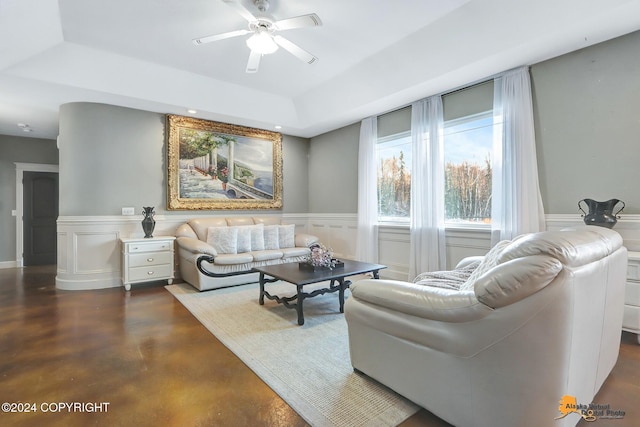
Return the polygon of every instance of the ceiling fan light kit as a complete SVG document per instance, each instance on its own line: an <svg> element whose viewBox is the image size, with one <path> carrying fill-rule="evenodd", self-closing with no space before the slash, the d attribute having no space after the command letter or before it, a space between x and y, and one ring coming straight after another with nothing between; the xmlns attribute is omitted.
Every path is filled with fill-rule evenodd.
<svg viewBox="0 0 640 427"><path fill-rule="evenodd" d="M322 26L322 22L316 14L309 14L281 20L276 20L266 14L270 4L268 0L253 0L254 4L263 16L258 18L241 4L239 0L220 0L232 7L249 22L249 30L237 30L193 39L193 43L197 46L211 42L244 35L251 34L246 43L250 50L249 58L246 69L247 74L257 72L262 55L271 54L277 51L281 47L302 61L311 64L317 61L316 57L289 40L277 34L275 32L298 28Z"/></svg>
<svg viewBox="0 0 640 427"><path fill-rule="evenodd" d="M261 55L273 53L278 50L278 46L269 32L265 30L255 32L251 37L249 37L246 41L247 46L254 52L261 54Z"/></svg>

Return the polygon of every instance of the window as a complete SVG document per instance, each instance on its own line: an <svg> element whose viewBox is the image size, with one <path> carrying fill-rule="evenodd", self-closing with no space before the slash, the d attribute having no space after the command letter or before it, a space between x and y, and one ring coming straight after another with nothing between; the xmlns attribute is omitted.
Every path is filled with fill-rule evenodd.
<svg viewBox="0 0 640 427"><path fill-rule="evenodd" d="M446 122L444 132L445 192L445 222L449 225L476 224L491 224L491 192L493 132L493 120L492 111L478 114Z"/></svg>
<svg viewBox="0 0 640 427"><path fill-rule="evenodd" d="M378 220L383 221L395 221L408 222L410 217L411 168L411 135L409 131L378 139L376 150L377 154L378 204Z"/></svg>
<svg viewBox="0 0 640 427"><path fill-rule="evenodd" d="M491 224L491 210L493 130L493 111L488 111L446 121L444 125L443 143L445 178L445 222L448 227ZM411 171L411 133L408 131L379 138L376 147L377 162L378 218L379 222L393 222L408 223L410 219Z"/></svg>

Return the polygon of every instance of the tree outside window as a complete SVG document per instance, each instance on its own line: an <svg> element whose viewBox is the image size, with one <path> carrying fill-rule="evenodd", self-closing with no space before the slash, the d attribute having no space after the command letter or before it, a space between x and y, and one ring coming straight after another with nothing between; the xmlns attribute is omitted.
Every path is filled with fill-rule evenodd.
<svg viewBox="0 0 640 427"><path fill-rule="evenodd" d="M445 222L463 224L490 224L491 220L492 162L493 130L493 114L489 112L451 121L445 123L444 140L445 186Z"/></svg>
<svg viewBox="0 0 640 427"><path fill-rule="evenodd" d="M491 220L491 209L493 124L492 111L449 121L445 125L444 135L445 191L445 220L449 225L468 224L489 224ZM379 139L377 146L378 206L378 216L380 221L393 221L408 222L410 217L411 171L411 136L408 132Z"/></svg>

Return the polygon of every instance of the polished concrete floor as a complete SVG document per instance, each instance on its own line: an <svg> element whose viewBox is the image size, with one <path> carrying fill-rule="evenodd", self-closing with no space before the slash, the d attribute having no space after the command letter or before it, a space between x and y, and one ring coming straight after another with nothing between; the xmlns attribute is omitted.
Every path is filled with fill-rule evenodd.
<svg viewBox="0 0 640 427"><path fill-rule="evenodd" d="M0 402L14 403L0 412L0 426L302 426L307 425L290 407L214 337L176 300L159 284L134 288L130 293L120 288L89 291L62 291L55 288L55 267L46 266L17 269L0 269ZM598 420L592 423L581 421L580 425L627 427L640 425L640 346L633 335L624 333L618 364L594 401L627 411L622 420ZM448 425L423 409L404 423L403 427Z"/></svg>

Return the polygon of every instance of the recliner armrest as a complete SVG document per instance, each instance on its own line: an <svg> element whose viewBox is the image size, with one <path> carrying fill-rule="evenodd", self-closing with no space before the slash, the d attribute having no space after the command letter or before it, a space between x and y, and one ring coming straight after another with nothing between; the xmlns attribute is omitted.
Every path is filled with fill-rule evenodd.
<svg viewBox="0 0 640 427"><path fill-rule="evenodd" d="M399 312L427 319L456 323L466 322L483 318L494 310L478 301L473 291L459 291L415 284L408 282L388 280L364 279L351 285L352 298Z"/></svg>
<svg viewBox="0 0 640 427"><path fill-rule="evenodd" d="M474 291L478 300L490 307L495 308L503 307L528 297L551 283L562 270L563 266L559 260L549 255L534 255L521 258L517 258L498 265L479 277L474 284Z"/></svg>
<svg viewBox="0 0 640 427"><path fill-rule="evenodd" d="M188 251L195 254L205 254L213 256L218 256L217 251L209 244L198 239L194 239L189 237L179 237L175 240L180 248Z"/></svg>

